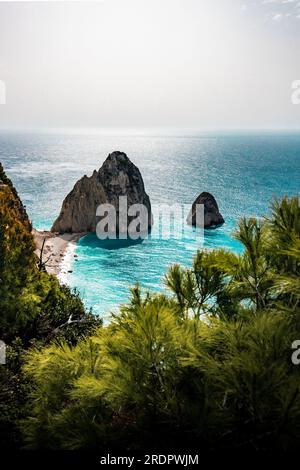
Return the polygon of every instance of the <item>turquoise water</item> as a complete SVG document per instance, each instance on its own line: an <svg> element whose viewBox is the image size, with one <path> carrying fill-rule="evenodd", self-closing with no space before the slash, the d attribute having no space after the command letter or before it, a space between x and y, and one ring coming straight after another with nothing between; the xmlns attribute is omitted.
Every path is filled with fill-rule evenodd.
<svg viewBox="0 0 300 470"><path fill-rule="evenodd" d="M128 287L138 282L145 288L155 290L163 289L162 278L170 264L177 262L189 266L197 249L203 246L211 248L223 246L236 251L240 250L239 244L231 238L231 234L240 216L259 216L267 212L270 200L274 195L297 194L300 188L300 134L294 134L243 134L185 136L134 136L10 134L1 133L0 138L0 159L27 207L28 212L35 226L41 229L49 229L59 212L62 201L78 179L85 174L90 175L94 169L98 169L108 154L114 150L123 150L139 168L144 178L145 186L153 204L191 204L200 191L208 191L215 195L226 222L224 226L212 231L205 231L204 238L193 229L187 227L183 238L179 238L176 229L170 239L147 239L140 243L114 249L104 248L95 236L89 235L79 242L76 249L79 258L70 257L73 272L66 276L65 281L78 288L87 306L92 307L95 312L105 315L128 299Z"/></svg>

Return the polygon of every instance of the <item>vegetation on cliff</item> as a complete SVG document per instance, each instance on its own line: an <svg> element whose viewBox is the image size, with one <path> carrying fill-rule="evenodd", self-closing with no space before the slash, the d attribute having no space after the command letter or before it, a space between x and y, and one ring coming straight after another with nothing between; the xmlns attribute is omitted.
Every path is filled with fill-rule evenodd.
<svg viewBox="0 0 300 470"><path fill-rule="evenodd" d="M0 441L5 448L58 449L103 449L120 448L133 451L145 448L231 449L297 449L300 439L300 366L292 358L294 341L300 340L300 203L297 197L273 201L269 218L241 220L234 236L244 245L243 253L239 255L224 250L198 251L190 269L175 264L164 277L169 294L142 293L138 286L132 289L131 302L120 307L107 326L102 326L100 320L85 311L78 294L59 284L56 278L38 269L29 219L16 192L0 166L0 337L7 343L7 364L0 366Z"/></svg>
<svg viewBox="0 0 300 470"><path fill-rule="evenodd" d="M134 450L143 448L174 447L205 449L233 448L252 449L296 449L300 440L300 367L292 362L292 343L300 337L299 279L300 261L300 206L298 197L273 202L269 219L262 220L240 220L235 236L244 246L243 254L239 255L220 250L198 252L190 269L173 266L166 275L165 281L172 295L142 294L138 286L133 289L130 303L121 307L109 324L73 346L63 341L51 344L42 349L30 349L23 371L32 383L30 410L22 425L26 446L30 448L71 449L96 449L118 447Z"/></svg>
<svg viewBox="0 0 300 470"><path fill-rule="evenodd" d="M7 358L6 365L0 365L0 441L2 445L9 446L19 445L20 436L18 424L20 418L24 416L29 388L28 383L21 370L25 353L33 344L40 347L54 340L63 339L68 343L74 344L101 324L100 320L90 313L85 312L82 302L77 293L64 286L60 286L56 278L38 270L32 228L25 209L15 189L0 164L0 338L7 344Z"/></svg>

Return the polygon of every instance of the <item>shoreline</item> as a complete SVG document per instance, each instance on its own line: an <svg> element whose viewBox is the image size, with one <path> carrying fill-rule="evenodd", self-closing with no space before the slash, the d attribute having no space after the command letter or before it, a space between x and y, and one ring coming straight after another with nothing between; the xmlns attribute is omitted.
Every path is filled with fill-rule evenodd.
<svg viewBox="0 0 300 470"><path fill-rule="evenodd" d="M46 270L49 274L53 274L58 277L61 282L63 275L67 274L67 271L63 273L63 269L68 270L66 259L68 253L72 253L74 252L76 243L86 234L85 232L79 233L69 233L61 234L33 229L32 232L35 241L36 247L35 253L40 257L40 253L44 238L45 242L43 253L43 262L46 262ZM78 257L73 253L73 258ZM71 258L68 261L70 264Z"/></svg>

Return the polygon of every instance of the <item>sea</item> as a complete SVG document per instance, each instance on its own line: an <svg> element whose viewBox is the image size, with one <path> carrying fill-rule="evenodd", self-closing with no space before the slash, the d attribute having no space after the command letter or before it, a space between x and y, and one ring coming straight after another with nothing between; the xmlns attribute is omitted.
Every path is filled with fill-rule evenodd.
<svg viewBox="0 0 300 470"><path fill-rule="evenodd" d="M173 224L172 229L166 224L161 226L161 236L149 236L141 242L107 246L94 235L87 235L70 248L65 260L60 280L78 290L87 308L106 319L122 305L128 301L130 289L138 283L144 291L166 291L164 277L169 267L177 262L189 268L198 249L221 248L240 253L243 247L232 237L238 221L242 217L262 217L270 214L270 203L274 197L300 194L300 132L214 132L185 134L140 132L136 133L63 131L57 132L0 131L0 160L20 195L34 226L38 229L49 229L59 213L63 200L78 179L99 169L110 152L117 150L124 151L141 172L152 205L169 207L175 204L188 207L202 191L213 193L225 221L224 225L212 230L195 229L181 224Z"/></svg>

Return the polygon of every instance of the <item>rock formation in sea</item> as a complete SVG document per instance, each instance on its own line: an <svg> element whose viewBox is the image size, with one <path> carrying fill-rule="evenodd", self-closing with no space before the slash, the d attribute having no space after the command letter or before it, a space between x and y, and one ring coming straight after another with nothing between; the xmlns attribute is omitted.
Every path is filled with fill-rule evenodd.
<svg viewBox="0 0 300 470"><path fill-rule="evenodd" d="M77 182L71 192L68 194L63 202L60 214L53 225L51 231L62 233L69 232L73 233L78 232L95 232L97 224L100 218L96 216L97 207L103 204L110 204L116 209L117 221L119 213L119 196L127 196L127 202L128 208L134 204L142 204L147 208L148 214L146 222L150 228L152 224L152 219L151 206L149 197L145 191L143 179L139 170L123 152L116 151L108 155L108 156L99 171L94 170L92 176L88 177L86 175ZM130 224L130 216L126 222Z"/></svg>
<svg viewBox="0 0 300 470"><path fill-rule="evenodd" d="M203 220L196 220L196 213L197 205L204 205L204 228L212 228L220 225L225 222L222 215L219 211L218 205L213 195L207 192L202 192L196 199L192 205L192 207L188 215L187 219L187 223L190 225L203 227Z"/></svg>

